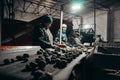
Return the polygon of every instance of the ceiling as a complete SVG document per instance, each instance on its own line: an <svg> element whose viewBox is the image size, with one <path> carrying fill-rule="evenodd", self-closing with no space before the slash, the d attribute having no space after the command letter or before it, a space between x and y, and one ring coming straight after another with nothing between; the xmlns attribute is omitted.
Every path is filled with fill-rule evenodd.
<svg viewBox="0 0 120 80"><path fill-rule="evenodd" d="M94 8L98 10L109 10L110 7L116 4L120 3L120 0L13 0L14 2L14 7L13 11L16 12L14 11L19 11L23 13L30 13L34 14L39 15L39 16L44 14L46 13L50 14L54 17L60 17L61 6L63 6L64 16L65 17L69 17L69 15L74 15L72 16L76 15L81 16L83 14L85 14L89 12L94 10ZM78 2L82 3L83 7L83 8L76 13L74 13L74 11L69 10L71 9L71 5L74 1L78 1ZM12 1L10 0L4 0L4 3L7 4L5 5L9 7L9 5L7 5L8 1Z"/></svg>

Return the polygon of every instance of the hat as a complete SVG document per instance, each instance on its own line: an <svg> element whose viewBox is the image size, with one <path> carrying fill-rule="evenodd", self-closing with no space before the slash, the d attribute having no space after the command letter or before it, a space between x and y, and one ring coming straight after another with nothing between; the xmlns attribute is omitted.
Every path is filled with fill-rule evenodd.
<svg viewBox="0 0 120 80"><path fill-rule="evenodd" d="M40 19L41 23L53 23L53 20L51 16L47 14L47 15L40 16L42 17Z"/></svg>
<svg viewBox="0 0 120 80"><path fill-rule="evenodd" d="M64 28L67 28L67 25L66 24L62 24L63 29Z"/></svg>

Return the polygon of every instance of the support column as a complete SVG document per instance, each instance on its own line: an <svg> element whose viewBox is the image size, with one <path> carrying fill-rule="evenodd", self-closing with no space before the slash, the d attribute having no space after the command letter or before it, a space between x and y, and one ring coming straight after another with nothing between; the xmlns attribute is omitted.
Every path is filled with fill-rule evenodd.
<svg viewBox="0 0 120 80"><path fill-rule="evenodd" d="M80 20L79 31L79 35L80 33L80 32L83 27L83 17L81 15Z"/></svg>
<svg viewBox="0 0 120 80"><path fill-rule="evenodd" d="M96 4L95 6L96 0L94 0L94 26L95 36L96 34Z"/></svg>
<svg viewBox="0 0 120 80"><path fill-rule="evenodd" d="M8 9L8 18L10 19L14 19L15 14L14 13L14 1L12 0L6 0Z"/></svg>
<svg viewBox="0 0 120 80"><path fill-rule="evenodd" d="M111 9L108 10L107 19L107 40L110 41L111 41Z"/></svg>
<svg viewBox="0 0 120 80"><path fill-rule="evenodd" d="M60 25L60 44L62 44L62 30L63 18L63 5L61 5L61 12Z"/></svg>
<svg viewBox="0 0 120 80"><path fill-rule="evenodd" d="M0 0L0 47L1 45L1 39L2 27L2 23L4 11L3 4L3 0Z"/></svg>

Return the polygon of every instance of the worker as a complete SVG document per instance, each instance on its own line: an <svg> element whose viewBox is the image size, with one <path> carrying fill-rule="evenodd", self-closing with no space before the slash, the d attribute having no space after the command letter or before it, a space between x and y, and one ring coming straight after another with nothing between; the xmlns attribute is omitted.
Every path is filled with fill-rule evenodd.
<svg viewBox="0 0 120 80"><path fill-rule="evenodd" d="M52 34L49 29L51 26L53 22L53 20L51 16L47 14L40 17L40 23L34 27L33 34L32 39L33 37L33 41L32 44L36 46L42 46L40 47L44 49L53 47L53 38Z"/></svg>
<svg viewBox="0 0 120 80"><path fill-rule="evenodd" d="M62 24L62 33L61 37L62 41L62 45L64 42L64 45L67 41L67 37L66 35L67 25L66 24ZM60 37L60 30L58 30L57 36L55 40L59 45Z"/></svg>

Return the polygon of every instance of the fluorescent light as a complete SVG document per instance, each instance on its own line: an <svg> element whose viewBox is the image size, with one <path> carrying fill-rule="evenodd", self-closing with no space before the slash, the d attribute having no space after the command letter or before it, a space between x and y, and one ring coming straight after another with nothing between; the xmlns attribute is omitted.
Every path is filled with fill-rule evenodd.
<svg viewBox="0 0 120 80"><path fill-rule="evenodd" d="M79 5L73 5L72 8L72 10L77 10L81 9L81 6Z"/></svg>
<svg viewBox="0 0 120 80"><path fill-rule="evenodd" d="M71 9L70 9L72 13L75 13L80 11L83 7L83 3L82 2L78 2L78 0L76 3L76 1L71 4Z"/></svg>

